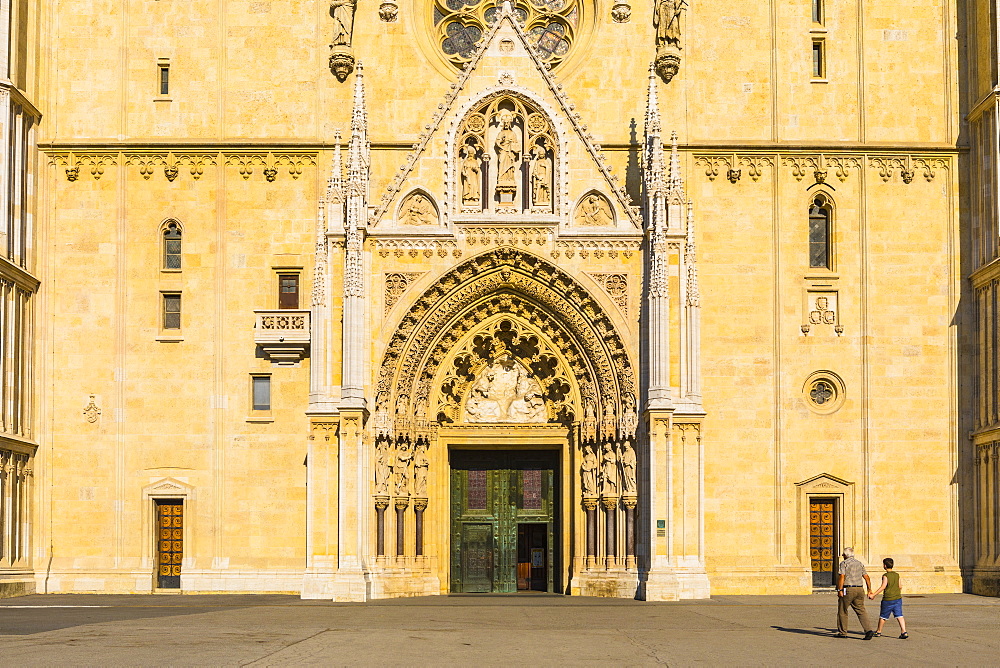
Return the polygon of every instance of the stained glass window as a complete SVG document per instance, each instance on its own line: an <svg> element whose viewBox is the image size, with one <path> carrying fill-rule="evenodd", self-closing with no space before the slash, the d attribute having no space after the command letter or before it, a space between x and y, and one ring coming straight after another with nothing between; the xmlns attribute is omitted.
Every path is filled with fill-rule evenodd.
<svg viewBox="0 0 1000 668"><path fill-rule="evenodd" d="M493 0L436 0L433 6L433 19L441 49L451 62L460 66L472 58L486 33L499 17L501 11ZM579 23L580 11L580 0L514 0L514 12L530 43L537 49L542 60L555 65L569 53Z"/></svg>

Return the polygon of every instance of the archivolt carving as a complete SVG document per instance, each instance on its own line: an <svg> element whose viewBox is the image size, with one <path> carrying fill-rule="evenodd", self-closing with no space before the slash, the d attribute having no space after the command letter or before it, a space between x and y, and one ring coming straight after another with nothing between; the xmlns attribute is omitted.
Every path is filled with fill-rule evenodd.
<svg viewBox="0 0 1000 668"><path fill-rule="evenodd" d="M493 315L509 314L539 333L538 341L548 340L579 385L581 395L597 399L604 410L601 437L611 438L622 429L622 437L634 436L636 407L634 372L624 344L607 314L588 292L570 276L537 256L513 248L502 248L474 257L447 273L420 297L399 323L383 357L377 389L375 424L379 434L390 436L390 430L400 431L430 419L428 402L438 369L459 341ZM556 407L557 418L570 421L583 412L581 407ZM452 398L445 401L444 418L454 420L460 395L452 392ZM414 412L406 406L407 397L414 397ZM511 317L511 331L523 331ZM538 374L531 366L536 360L529 360L525 367ZM557 403L554 395L545 399ZM388 417L394 410L396 419Z"/></svg>

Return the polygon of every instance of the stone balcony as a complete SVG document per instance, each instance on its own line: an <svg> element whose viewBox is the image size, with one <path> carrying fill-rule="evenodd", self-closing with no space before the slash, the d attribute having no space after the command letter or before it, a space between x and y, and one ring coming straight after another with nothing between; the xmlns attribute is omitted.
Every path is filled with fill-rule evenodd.
<svg viewBox="0 0 1000 668"><path fill-rule="evenodd" d="M307 354L310 343L310 310L255 310L256 319L254 333L255 343L271 361L280 364L294 364L302 360Z"/></svg>

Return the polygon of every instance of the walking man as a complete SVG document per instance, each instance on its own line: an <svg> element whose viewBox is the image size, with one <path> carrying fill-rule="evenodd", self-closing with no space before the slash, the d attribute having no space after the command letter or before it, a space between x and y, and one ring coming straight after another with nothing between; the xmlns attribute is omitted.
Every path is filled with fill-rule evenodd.
<svg viewBox="0 0 1000 668"><path fill-rule="evenodd" d="M864 566L859 560L855 558L853 548L847 547L842 554L844 560L839 567L837 591L839 603L838 616L838 632L835 637L847 638L848 609L853 608L865 633L864 640L871 640L874 635L869 618L864 605L867 595L872 593L871 582Z"/></svg>

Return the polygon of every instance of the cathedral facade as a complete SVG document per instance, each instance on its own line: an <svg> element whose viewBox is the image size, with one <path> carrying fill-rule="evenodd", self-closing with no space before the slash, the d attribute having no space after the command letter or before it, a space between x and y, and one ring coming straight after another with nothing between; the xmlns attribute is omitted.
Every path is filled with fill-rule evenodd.
<svg viewBox="0 0 1000 668"><path fill-rule="evenodd" d="M993 273L968 265L973 238L995 258L996 210L979 203L996 150L991 73L971 67L973 51L986 63L991 43L953 3L922 1L861 7L822 0L783 3L598 0L259 0L39 3L23 0L11 6L4 125L6 246L0 242L4 373L0 585L4 592L284 592L340 601L455 593L528 591L664 600L725 594L804 593L833 586L840 551L851 546L870 565L891 555L912 592L997 592L998 522L995 365L989 367Z"/></svg>

